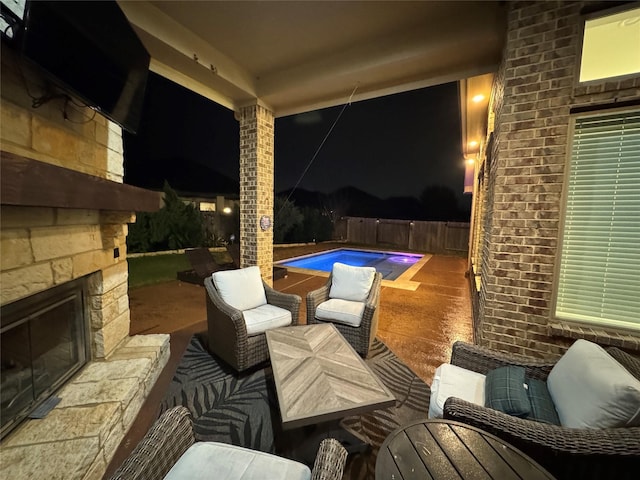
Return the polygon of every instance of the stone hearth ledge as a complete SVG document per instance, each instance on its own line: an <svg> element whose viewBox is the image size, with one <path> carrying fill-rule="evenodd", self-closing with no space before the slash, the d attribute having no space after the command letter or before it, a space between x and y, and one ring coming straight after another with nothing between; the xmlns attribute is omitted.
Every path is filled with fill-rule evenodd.
<svg viewBox="0 0 640 480"><path fill-rule="evenodd" d="M62 401L42 420L27 420L4 440L1 446L0 478L22 478L50 480L100 480L121 441L133 422L150 391L168 360L170 352L169 335L155 334L129 337L106 361L91 362L57 393Z"/></svg>

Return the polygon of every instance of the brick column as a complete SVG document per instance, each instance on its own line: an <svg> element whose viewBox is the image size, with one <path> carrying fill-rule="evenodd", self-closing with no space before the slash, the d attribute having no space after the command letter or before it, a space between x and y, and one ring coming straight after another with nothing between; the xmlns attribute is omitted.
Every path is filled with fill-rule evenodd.
<svg viewBox="0 0 640 480"><path fill-rule="evenodd" d="M580 41L580 3L509 2L508 33L501 68L494 86L495 110L494 152L487 169L489 173L483 251L479 343L498 350L531 356L562 353L562 342L548 336L548 326L560 213L560 201L563 185L568 139L569 113L575 79L578 45Z"/></svg>
<svg viewBox="0 0 640 480"><path fill-rule="evenodd" d="M274 183L274 114L261 105L251 105L242 108L237 116L240 123L240 222L241 266L259 265L264 281L272 285L273 243L273 226L263 231L260 226L260 220L264 215L273 221Z"/></svg>

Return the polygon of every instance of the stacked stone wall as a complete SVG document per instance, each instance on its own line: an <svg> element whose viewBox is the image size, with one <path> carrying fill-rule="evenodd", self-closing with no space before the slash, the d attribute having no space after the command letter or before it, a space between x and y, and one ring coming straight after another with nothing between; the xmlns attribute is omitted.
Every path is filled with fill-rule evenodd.
<svg viewBox="0 0 640 480"><path fill-rule="evenodd" d="M122 340L128 336L129 326L126 249L127 224L136 220L132 213L74 209L11 206L2 205L0 247L2 252L0 277L2 306L9 303L77 278L88 277L92 350L94 358L103 358L109 355ZM119 127L87 107L78 107L74 102L63 98L51 100L38 108L32 108L32 96L42 94L45 83L38 75L16 61L11 51L3 51L0 138L0 147L3 151L117 182L124 181L122 133Z"/></svg>
<svg viewBox="0 0 640 480"><path fill-rule="evenodd" d="M34 98L48 92L48 83L37 73L29 69L28 65L18 61L11 49L3 49L2 56L0 138L2 149L12 153L69 169L122 183L124 174L122 132L120 127L89 108L68 97L54 98L37 108L33 108Z"/></svg>

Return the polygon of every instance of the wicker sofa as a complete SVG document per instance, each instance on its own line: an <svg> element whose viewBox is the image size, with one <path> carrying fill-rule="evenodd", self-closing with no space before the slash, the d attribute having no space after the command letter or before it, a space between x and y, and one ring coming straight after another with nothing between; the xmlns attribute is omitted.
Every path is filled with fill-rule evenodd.
<svg viewBox="0 0 640 480"><path fill-rule="evenodd" d="M195 442L192 419L188 409L182 406L178 406L164 412L129 456L110 478L110 480L162 480L177 461ZM337 440L328 438L322 441L317 454L311 475L311 480L341 480L347 455L343 446ZM210 478L215 478L214 472Z"/></svg>
<svg viewBox="0 0 640 480"><path fill-rule="evenodd" d="M445 401L443 411L444 418L460 421L494 434L515 446L533 458L559 479L598 478L636 478L640 467L640 427L593 429L570 428L519 418L451 396ZM453 346L450 364L483 374L501 366L514 365L524 367L528 377L545 381L555 363L539 359L519 357L456 341ZM636 378L640 379L640 360L613 346L606 351Z"/></svg>

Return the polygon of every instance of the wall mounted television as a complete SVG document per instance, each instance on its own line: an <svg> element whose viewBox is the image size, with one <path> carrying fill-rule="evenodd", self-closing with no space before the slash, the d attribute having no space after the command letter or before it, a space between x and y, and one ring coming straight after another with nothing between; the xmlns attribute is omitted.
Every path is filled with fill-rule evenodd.
<svg viewBox="0 0 640 480"><path fill-rule="evenodd" d="M150 56L115 0L103 1L27 1L22 26L16 36L16 43L23 56L43 70L51 81L116 123L129 132L136 133L141 116L150 60Z"/></svg>

